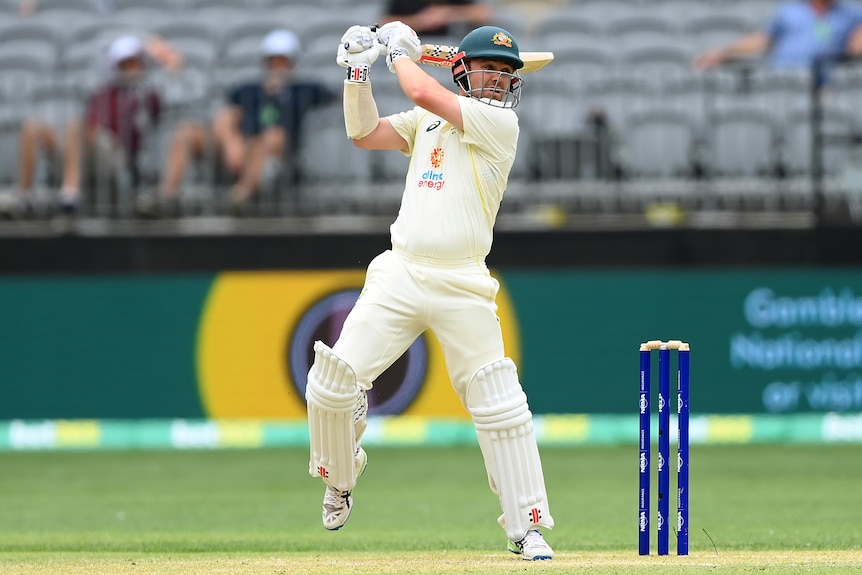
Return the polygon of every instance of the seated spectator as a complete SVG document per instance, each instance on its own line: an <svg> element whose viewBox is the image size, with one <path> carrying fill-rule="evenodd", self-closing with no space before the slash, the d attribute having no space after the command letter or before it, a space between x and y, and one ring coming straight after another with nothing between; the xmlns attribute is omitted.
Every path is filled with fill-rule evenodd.
<svg viewBox="0 0 862 575"><path fill-rule="evenodd" d="M302 139L302 125L305 114L313 108L331 103L339 96L337 92L319 83L295 80L291 74L300 52L300 45L295 33L280 28L269 33L261 43L262 78L241 83L229 89L225 105L216 114L209 135L204 125L198 122L187 122L180 125L173 136L163 177L158 192L159 212L176 215L180 190L189 159L202 160L208 146L214 145L217 159L216 174L229 177L231 210L239 215L247 210L249 201L259 190L265 174L283 173L292 168Z"/></svg>
<svg viewBox="0 0 862 575"><path fill-rule="evenodd" d="M108 50L109 77L106 83L94 90L88 97L83 122L70 124L66 137L67 142L60 199L61 208L64 213L76 213L84 170L90 179L98 175L114 176L126 174L134 184L137 180L137 158L144 134L158 123L162 105L160 96L157 91L146 85L145 45L138 37L129 35L120 37L113 41Z"/></svg>
<svg viewBox="0 0 862 575"><path fill-rule="evenodd" d="M107 83L103 90L111 90L110 86L114 86L114 97L104 91L90 95L84 119L77 115L48 118L30 117L21 124L19 144L20 162L19 167L18 196L13 215L27 217L34 215L35 211L32 193L38 160L41 153L48 161L47 172L62 176L63 182L60 197L61 210L72 214L77 208L79 194L82 133L82 120L88 124L88 144L85 151L88 158L100 123L112 123L115 134L129 118L121 119L118 111L100 113L100 107L122 92L134 97L143 77L145 55L172 71L182 67L182 55L171 45L159 37L143 34L125 34L113 39L108 45L106 57L98 59L99 70ZM116 60L131 51L134 56L121 61Z"/></svg>
<svg viewBox="0 0 862 575"><path fill-rule="evenodd" d="M401 21L415 30L420 37L427 36L456 36L460 38L468 31L480 25L488 24L492 16L492 7L484 0L387 0L385 11L380 20L380 25L396 20Z"/></svg>
<svg viewBox="0 0 862 575"><path fill-rule="evenodd" d="M810 69L818 57L833 59L844 57L859 57L862 53L862 10L859 6L839 0L794 0L780 3L764 28L741 38L725 46L710 50L695 58L695 65L704 70L736 59L766 56L770 67L777 69Z"/></svg>

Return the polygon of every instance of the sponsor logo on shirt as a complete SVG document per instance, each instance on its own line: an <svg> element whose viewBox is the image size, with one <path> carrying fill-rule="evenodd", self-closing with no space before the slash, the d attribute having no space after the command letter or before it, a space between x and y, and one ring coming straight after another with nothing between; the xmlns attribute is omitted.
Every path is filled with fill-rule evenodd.
<svg viewBox="0 0 862 575"><path fill-rule="evenodd" d="M443 161L444 155L444 149L439 147L432 150L430 158L431 163L432 167L436 168L440 167Z"/></svg>
<svg viewBox="0 0 862 575"><path fill-rule="evenodd" d="M440 190L445 184L444 175L442 171L436 171L433 169L439 169L442 165L444 158L444 148L437 147L432 150L429 158L432 169L426 170L421 176L418 183L418 187L423 187L431 189Z"/></svg>
<svg viewBox="0 0 862 575"><path fill-rule="evenodd" d="M442 172L436 172L432 170L427 170L422 174L417 187L424 187L439 190L446 184Z"/></svg>

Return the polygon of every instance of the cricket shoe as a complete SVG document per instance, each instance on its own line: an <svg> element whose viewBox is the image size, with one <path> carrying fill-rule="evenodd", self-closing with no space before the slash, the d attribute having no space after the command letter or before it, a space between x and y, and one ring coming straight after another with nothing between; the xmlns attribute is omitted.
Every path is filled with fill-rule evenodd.
<svg viewBox="0 0 862 575"><path fill-rule="evenodd" d="M508 551L522 556L522 560L549 560L554 557L554 553L543 537L539 530L534 529L528 531L522 539L516 542L509 541L507 547Z"/></svg>
<svg viewBox="0 0 862 575"><path fill-rule="evenodd" d="M334 531L339 529L345 524L349 517L353 506L353 499L351 490L341 491L331 486L327 485L323 501L322 514L323 525L327 530ZM367 465L367 455L363 449L359 448L357 463L359 470L357 477L363 474Z"/></svg>

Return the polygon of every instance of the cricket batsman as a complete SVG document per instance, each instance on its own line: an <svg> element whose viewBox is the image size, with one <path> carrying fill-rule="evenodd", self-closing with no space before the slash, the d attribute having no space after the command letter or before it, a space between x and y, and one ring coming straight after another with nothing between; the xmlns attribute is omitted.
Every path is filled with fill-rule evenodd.
<svg viewBox="0 0 862 575"><path fill-rule="evenodd" d="M352 492L368 461L360 442L366 426L367 393L378 376L394 363L425 330L432 330L442 346L451 383L473 420L492 491L499 499L503 514L497 519L508 537L508 549L526 560L553 559L554 553L539 528L554 528L531 413L514 362L506 356L495 301L499 286L484 263L492 244L494 225L517 149L519 127L514 108L520 101L522 81L518 71L523 65L517 42L504 28L482 26L465 35L451 66L457 93L440 84L417 64L422 52L415 31L401 22L391 22L378 29L352 25L341 39L336 59L347 70L343 98L346 133L358 148L400 151L410 158L400 210L391 228L391 248L376 256L368 266L364 287L332 348L319 341L314 344L315 359L308 375L306 393L311 447L310 474L326 482L322 516L325 529L336 530L345 525L354 504ZM387 66L414 107L401 113L379 118L370 83L371 66L384 51Z"/></svg>

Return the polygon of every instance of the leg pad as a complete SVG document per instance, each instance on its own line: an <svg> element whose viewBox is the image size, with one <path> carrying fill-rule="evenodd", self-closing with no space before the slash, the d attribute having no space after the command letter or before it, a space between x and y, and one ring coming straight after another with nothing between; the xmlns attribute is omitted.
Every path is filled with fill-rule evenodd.
<svg viewBox="0 0 862 575"><path fill-rule="evenodd" d="M520 541L529 529L538 526L553 528L554 522L549 510L540 458L533 430L532 417L512 359L505 358L482 368L475 373L468 385L466 396L466 406L473 419L492 489L499 496L503 513L500 521L511 541Z"/></svg>
<svg viewBox="0 0 862 575"><path fill-rule="evenodd" d="M310 452L309 473L315 477L320 477L329 485L341 491L349 491L355 486L357 474L355 462L357 451L356 416L364 417L368 404L363 401L364 392L358 388L353 370L326 345L318 341L314 343L315 359L309 372L305 395L307 404L309 428Z"/></svg>

